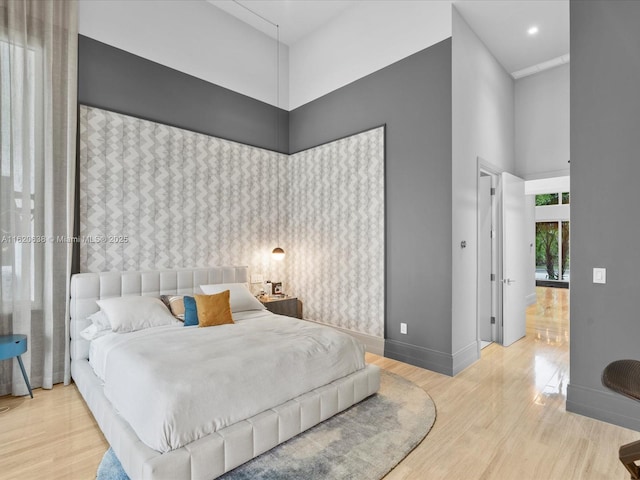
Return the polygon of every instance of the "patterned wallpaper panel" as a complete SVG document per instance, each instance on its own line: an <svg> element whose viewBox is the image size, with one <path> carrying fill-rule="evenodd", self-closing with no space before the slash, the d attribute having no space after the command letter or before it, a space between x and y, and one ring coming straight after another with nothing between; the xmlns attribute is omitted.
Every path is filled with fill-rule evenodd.
<svg viewBox="0 0 640 480"><path fill-rule="evenodd" d="M251 272L282 282L286 290L303 300L306 318L377 336L384 334L384 129L379 128L290 156L82 105L80 111L80 271L91 272L203 267L218 265L248 265ZM288 253L282 262L271 260L270 252L277 243ZM280 197L276 190L280 175Z"/></svg>
<svg viewBox="0 0 640 480"><path fill-rule="evenodd" d="M381 337L384 331L384 127L375 129L296 154L288 158L288 171L292 179L288 193L289 221L287 230L291 253L287 259L291 290L304 301L304 314L306 318Z"/></svg>
<svg viewBox="0 0 640 480"><path fill-rule="evenodd" d="M277 202L276 181L277 161L284 162L285 155L90 107L80 106L80 242L81 271L90 272L202 267L217 265L247 265L255 272L283 266L271 265L270 253L278 233L276 211Z"/></svg>

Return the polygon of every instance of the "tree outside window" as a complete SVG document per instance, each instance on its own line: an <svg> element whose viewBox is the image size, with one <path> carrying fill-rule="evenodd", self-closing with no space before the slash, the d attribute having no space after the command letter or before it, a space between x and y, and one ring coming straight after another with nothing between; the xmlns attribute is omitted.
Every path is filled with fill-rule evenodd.
<svg viewBox="0 0 640 480"><path fill-rule="evenodd" d="M536 222L536 264L537 268L543 267L546 271L547 278L551 280L558 280L559 277L556 268L558 265L558 222Z"/></svg>

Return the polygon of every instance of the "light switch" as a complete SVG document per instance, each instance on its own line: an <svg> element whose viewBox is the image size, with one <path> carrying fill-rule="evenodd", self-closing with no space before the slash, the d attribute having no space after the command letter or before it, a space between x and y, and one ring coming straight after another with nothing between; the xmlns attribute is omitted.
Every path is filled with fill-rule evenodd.
<svg viewBox="0 0 640 480"><path fill-rule="evenodd" d="M260 284L264 282L262 274L252 274L251 277L251 283L254 284Z"/></svg>
<svg viewBox="0 0 640 480"><path fill-rule="evenodd" d="M400 326L400 333L403 334L407 334L407 324L405 323L401 323Z"/></svg>
<svg viewBox="0 0 640 480"><path fill-rule="evenodd" d="M606 268L593 268L593 283L604 284L606 284Z"/></svg>

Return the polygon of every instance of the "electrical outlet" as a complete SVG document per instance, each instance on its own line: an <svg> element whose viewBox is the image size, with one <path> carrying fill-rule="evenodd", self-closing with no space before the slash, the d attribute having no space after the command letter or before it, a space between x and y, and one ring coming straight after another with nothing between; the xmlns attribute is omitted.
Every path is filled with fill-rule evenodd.
<svg viewBox="0 0 640 480"><path fill-rule="evenodd" d="M401 323L400 326L400 333L403 334L407 334L407 324L405 323Z"/></svg>
<svg viewBox="0 0 640 480"><path fill-rule="evenodd" d="M254 284L261 284L264 282L263 275L264 274L252 274L251 277L251 283Z"/></svg>

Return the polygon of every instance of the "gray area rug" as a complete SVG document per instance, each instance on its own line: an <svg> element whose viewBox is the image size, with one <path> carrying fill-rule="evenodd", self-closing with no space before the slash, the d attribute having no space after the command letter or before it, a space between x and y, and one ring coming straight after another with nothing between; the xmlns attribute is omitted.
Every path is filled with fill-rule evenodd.
<svg viewBox="0 0 640 480"><path fill-rule="evenodd" d="M399 376L382 370L380 391L371 397L218 478L226 480L271 480L294 479L317 480L375 480L383 477L420 443L430 430L436 418L435 405L427 393L415 384ZM109 448L98 470L97 480L128 480L113 452Z"/></svg>

